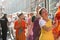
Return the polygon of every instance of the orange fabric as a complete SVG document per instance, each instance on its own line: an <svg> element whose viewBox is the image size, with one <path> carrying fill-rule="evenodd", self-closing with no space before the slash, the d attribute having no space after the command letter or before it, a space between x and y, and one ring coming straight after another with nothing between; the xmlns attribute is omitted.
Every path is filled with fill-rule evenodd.
<svg viewBox="0 0 60 40"><path fill-rule="evenodd" d="M16 40L26 40L25 33L25 24L26 24L24 20L22 20L21 23L23 30L24 31L20 34L18 34L20 26L19 28L19 24L17 20L16 22L15 20L14 27L16 31Z"/></svg>
<svg viewBox="0 0 60 40"><path fill-rule="evenodd" d="M20 29L18 29L19 27L18 22L19 21L15 21L14 26L15 31L16 29L16 34L18 34L18 30ZM16 27L17 27L18 27L17 29Z"/></svg>
<svg viewBox="0 0 60 40"><path fill-rule="evenodd" d="M60 12L60 6L56 12L56 15L59 11Z"/></svg>
<svg viewBox="0 0 60 40"><path fill-rule="evenodd" d="M56 37L58 37L58 36L60 29L60 23L58 22L57 28L56 26L53 30L53 32ZM55 19L60 20L60 7L59 7L56 13L55 18Z"/></svg>

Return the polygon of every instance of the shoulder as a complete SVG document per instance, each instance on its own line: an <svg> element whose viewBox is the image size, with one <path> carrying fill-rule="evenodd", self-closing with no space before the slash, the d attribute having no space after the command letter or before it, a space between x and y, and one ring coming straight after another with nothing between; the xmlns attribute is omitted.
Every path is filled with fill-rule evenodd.
<svg viewBox="0 0 60 40"><path fill-rule="evenodd" d="M41 27L45 25L46 23L46 21L42 19L40 19L39 22L39 24Z"/></svg>
<svg viewBox="0 0 60 40"><path fill-rule="evenodd" d="M40 20L39 18L39 22L42 23L47 22L41 18Z"/></svg>

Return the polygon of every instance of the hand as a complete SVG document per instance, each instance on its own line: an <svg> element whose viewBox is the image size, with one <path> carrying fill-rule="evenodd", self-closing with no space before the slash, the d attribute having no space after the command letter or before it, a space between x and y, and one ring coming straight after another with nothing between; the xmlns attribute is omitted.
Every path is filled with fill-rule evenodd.
<svg viewBox="0 0 60 40"><path fill-rule="evenodd" d="M49 27L47 31L53 30L52 29L52 27Z"/></svg>
<svg viewBox="0 0 60 40"><path fill-rule="evenodd" d="M57 19L53 21L53 23L52 27L56 27L58 24L58 20Z"/></svg>

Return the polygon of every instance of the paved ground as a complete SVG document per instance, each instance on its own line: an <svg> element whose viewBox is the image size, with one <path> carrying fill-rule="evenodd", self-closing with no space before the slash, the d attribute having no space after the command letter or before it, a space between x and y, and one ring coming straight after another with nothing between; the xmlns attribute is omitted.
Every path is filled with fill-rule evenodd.
<svg viewBox="0 0 60 40"><path fill-rule="evenodd" d="M7 40L13 40L15 39L7 38ZM0 40L2 40L2 38L0 38Z"/></svg>
<svg viewBox="0 0 60 40"><path fill-rule="evenodd" d="M15 40L11 38L9 34L8 33L7 40ZM2 40L2 37L0 37L0 40Z"/></svg>
<svg viewBox="0 0 60 40"><path fill-rule="evenodd" d="M0 40L2 40L1 37Z"/></svg>
<svg viewBox="0 0 60 40"><path fill-rule="evenodd" d="M7 40L15 40L11 38L10 33L8 33L7 36ZM1 34L2 36L1 31L1 27L0 29L0 40L2 40Z"/></svg>

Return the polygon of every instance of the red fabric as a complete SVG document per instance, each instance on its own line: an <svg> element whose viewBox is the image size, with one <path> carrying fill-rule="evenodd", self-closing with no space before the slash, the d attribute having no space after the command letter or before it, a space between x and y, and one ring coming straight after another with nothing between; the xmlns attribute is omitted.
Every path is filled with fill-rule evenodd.
<svg viewBox="0 0 60 40"><path fill-rule="evenodd" d="M14 27L16 31L16 40L26 40L25 31L25 24L26 24L24 20L22 20L19 24L18 21L19 20L15 21L14 26ZM19 34L18 35L20 27L24 28L23 29L23 32Z"/></svg>
<svg viewBox="0 0 60 40"><path fill-rule="evenodd" d="M58 19L56 20L60 20L60 12L58 12L55 17L56 18Z"/></svg>
<svg viewBox="0 0 60 40"><path fill-rule="evenodd" d="M56 26L53 30L53 33L55 36L56 37L60 36L60 29L59 31L60 27L60 23L58 22L57 28ZM57 19L59 22L60 18L60 8L58 8L58 9L55 16L55 21Z"/></svg>
<svg viewBox="0 0 60 40"><path fill-rule="evenodd" d="M15 21L14 26L15 31L16 29L16 34L18 34L18 31L20 27L19 26L18 21ZM21 24L24 31L25 31L25 27L26 29L25 24L26 24L24 20L22 20L22 24Z"/></svg>
<svg viewBox="0 0 60 40"><path fill-rule="evenodd" d="M15 21L14 24L14 29L16 30L16 34L18 34L18 30L20 30L15 27L18 27L19 29L18 21Z"/></svg>

